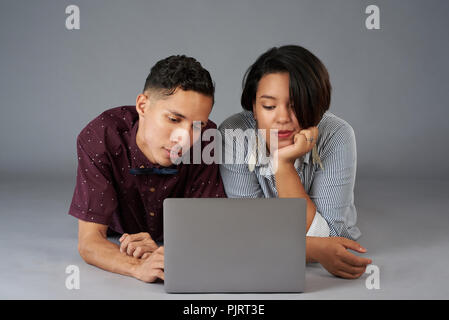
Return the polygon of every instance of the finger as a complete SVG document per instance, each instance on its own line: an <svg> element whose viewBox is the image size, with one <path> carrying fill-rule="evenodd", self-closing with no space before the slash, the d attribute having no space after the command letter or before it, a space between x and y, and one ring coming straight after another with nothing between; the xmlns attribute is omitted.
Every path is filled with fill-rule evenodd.
<svg viewBox="0 0 449 320"><path fill-rule="evenodd" d="M360 266L362 267L350 265L346 263L342 262L338 265L339 270L353 275L361 274L365 272L366 268L366 266Z"/></svg>
<svg viewBox="0 0 449 320"><path fill-rule="evenodd" d="M163 261L154 261L156 262L152 262L151 265L152 268L164 269L164 265Z"/></svg>
<svg viewBox="0 0 449 320"><path fill-rule="evenodd" d="M122 241L120 245L120 252L125 252L126 254L128 246L131 240L131 235L127 235Z"/></svg>
<svg viewBox="0 0 449 320"><path fill-rule="evenodd" d="M355 241L342 237L339 238L341 243L345 248L349 249L363 253L365 253L367 252L366 248L362 247L360 244Z"/></svg>
<svg viewBox="0 0 449 320"><path fill-rule="evenodd" d="M129 243L126 250L127 255L132 256L134 252L137 248L135 244L133 243Z"/></svg>
<svg viewBox="0 0 449 320"><path fill-rule="evenodd" d="M148 253L144 253L141 257L141 259L146 259L150 257L151 255L151 253L147 252Z"/></svg>
<svg viewBox="0 0 449 320"><path fill-rule="evenodd" d="M129 234L125 233L120 237L119 242L122 242L128 235Z"/></svg>
<svg viewBox="0 0 449 320"><path fill-rule="evenodd" d="M143 252L142 247L138 247L134 250L133 255L133 257L138 258L139 258L146 252Z"/></svg>
<svg viewBox="0 0 449 320"><path fill-rule="evenodd" d="M140 233L128 235L129 242L130 241L141 241L147 239L151 239L151 236L146 232L142 232Z"/></svg>
<svg viewBox="0 0 449 320"><path fill-rule="evenodd" d="M121 253L126 252L127 245L129 241L127 241L127 237L126 236L122 242L121 241L120 247L120 251Z"/></svg>
<svg viewBox="0 0 449 320"><path fill-rule="evenodd" d="M354 254L348 251L346 251L342 253L340 257L343 262L350 265L358 267L365 267L373 262L372 261L372 260L368 258L365 258L357 256Z"/></svg>
<svg viewBox="0 0 449 320"><path fill-rule="evenodd" d="M152 250L150 251L155 251L158 247L156 243L151 239L145 239L147 240L137 241L132 241L132 243L134 243L136 247L142 247L149 248Z"/></svg>
<svg viewBox="0 0 449 320"><path fill-rule="evenodd" d="M300 130L301 131L298 133L303 134L308 138L309 138L313 137L313 133L311 129L309 127L308 129L304 129Z"/></svg>
<svg viewBox="0 0 449 320"><path fill-rule="evenodd" d="M342 278L347 279L355 279L361 276L356 274L351 274L340 270L336 272L335 275Z"/></svg>
<svg viewBox="0 0 449 320"><path fill-rule="evenodd" d="M144 245L140 246L137 246L133 253L133 256L137 258L139 258L143 256L144 254L153 252L154 251L153 247L148 246Z"/></svg>
<svg viewBox="0 0 449 320"><path fill-rule="evenodd" d="M316 142L316 138L313 133L311 129L305 129L300 131L300 134L304 136L307 144L309 146L313 146Z"/></svg>
<svg viewBox="0 0 449 320"><path fill-rule="evenodd" d="M141 233L128 235L127 235L121 243L120 250L122 252L127 252L128 246L130 242L139 241L146 239L151 239L150 235L148 233L144 232Z"/></svg>
<svg viewBox="0 0 449 320"><path fill-rule="evenodd" d="M155 275L158 276L156 277L162 280L164 280L164 272L162 270L158 269L155 271Z"/></svg>
<svg viewBox="0 0 449 320"><path fill-rule="evenodd" d="M298 138L295 142L295 143L299 143L301 141L307 143L309 143L309 138L310 138L308 133L304 132L304 130L301 130L298 134Z"/></svg>
<svg viewBox="0 0 449 320"><path fill-rule="evenodd" d="M154 253L158 254L162 254L163 256L164 252L164 246L159 247L156 251L155 249Z"/></svg>

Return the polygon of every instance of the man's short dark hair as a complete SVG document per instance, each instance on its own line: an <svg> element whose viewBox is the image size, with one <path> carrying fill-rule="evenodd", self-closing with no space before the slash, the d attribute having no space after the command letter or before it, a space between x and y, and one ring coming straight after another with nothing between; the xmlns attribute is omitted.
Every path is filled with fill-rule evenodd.
<svg viewBox="0 0 449 320"><path fill-rule="evenodd" d="M205 95L214 98L214 94L215 88L209 72L194 58L183 55L173 55L159 61L153 66L146 80L143 92L153 89L159 90L163 95L168 96L174 93L177 88L180 88L184 90L191 90Z"/></svg>
<svg viewBox="0 0 449 320"><path fill-rule="evenodd" d="M260 56L256 61L246 72L243 81L243 90L241 98L241 104L244 109L252 111L259 82L262 77L267 74L285 72L289 72L289 90L291 103L299 123L302 128L306 128L317 125L325 112L329 109L331 97L331 87L328 72L326 68L318 58L305 48L294 45L288 45L277 48L277 47L272 48Z"/></svg>

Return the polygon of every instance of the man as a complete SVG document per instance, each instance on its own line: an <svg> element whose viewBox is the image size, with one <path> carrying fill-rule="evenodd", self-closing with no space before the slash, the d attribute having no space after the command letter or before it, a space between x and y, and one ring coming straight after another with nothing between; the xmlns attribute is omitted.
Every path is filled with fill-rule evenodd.
<svg viewBox="0 0 449 320"><path fill-rule="evenodd" d="M184 56L171 56L156 63L146 80L143 92L136 97L136 105L114 108L106 111L92 121L82 130L77 139L78 164L77 181L69 213L79 219L78 249L81 256L86 262L108 271L134 277L145 282L153 282L164 277L164 247L159 245L163 241L162 224L162 207L164 198L177 197L226 197L217 164L188 164L174 160L185 159L186 152L195 142L202 143L192 126L201 122L201 129L216 128L215 124L208 120L214 101L214 86L209 73L195 59ZM120 247L106 238L115 234L121 234Z"/></svg>

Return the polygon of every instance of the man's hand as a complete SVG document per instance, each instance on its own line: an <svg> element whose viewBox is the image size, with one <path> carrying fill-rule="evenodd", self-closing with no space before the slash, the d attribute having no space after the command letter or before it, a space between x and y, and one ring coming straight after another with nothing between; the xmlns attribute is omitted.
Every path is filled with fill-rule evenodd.
<svg viewBox="0 0 449 320"><path fill-rule="evenodd" d="M306 237L309 242L307 248L311 251L307 254L321 264L327 271L336 276L349 279L355 279L360 277L366 270L366 266L372 263L371 259L359 257L348 251L347 248L364 254L367 251L361 245L354 241L343 237Z"/></svg>
<svg viewBox="0 0 449 320"><path fill-rule="evenodd" d="M134 277L142 281L147 282L154 282L159 279L164 281L164 247L162 246L156 250L152 253L146 253L144 258L139 261L141 261L136 267L134 271Z"/></svg>
<svg viewBox="0 0 449 320"><path fill-rule="evenodd" d="M274 155L278 160L280 164L289 163L294 163L296 159L302 156L310 151L316 143L318 136L318 127L310 127L302 130L294 136L294 144L279 149L275 151ZM311 138L314 141L310 141Z"/></svg>
<svg viewBox="0 0 449 320"><path fill-rule="evenodd" d="M137 258L145 258L154 251L158 249L158 247L154 240L151 238L150 234L145 232L134 234L129 234L125 233L119 240L121 244L120 247L120 252L125 253L130 256L133 256ZM144 254L148 253L148 255Z"/></svg>

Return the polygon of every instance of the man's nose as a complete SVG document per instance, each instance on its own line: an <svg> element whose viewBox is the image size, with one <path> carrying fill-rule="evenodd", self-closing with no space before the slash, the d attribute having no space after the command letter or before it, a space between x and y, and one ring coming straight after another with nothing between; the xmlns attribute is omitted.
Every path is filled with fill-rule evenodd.
<svg viewBox="0 0 449 320"><path fill-rule="evenodd" d="M190 139L190 135L188 131L188 130L182 128L178 128L174 130L173 130L170 136L170 142L181 145L185 145L185 144L189 143Z"/></svg>

